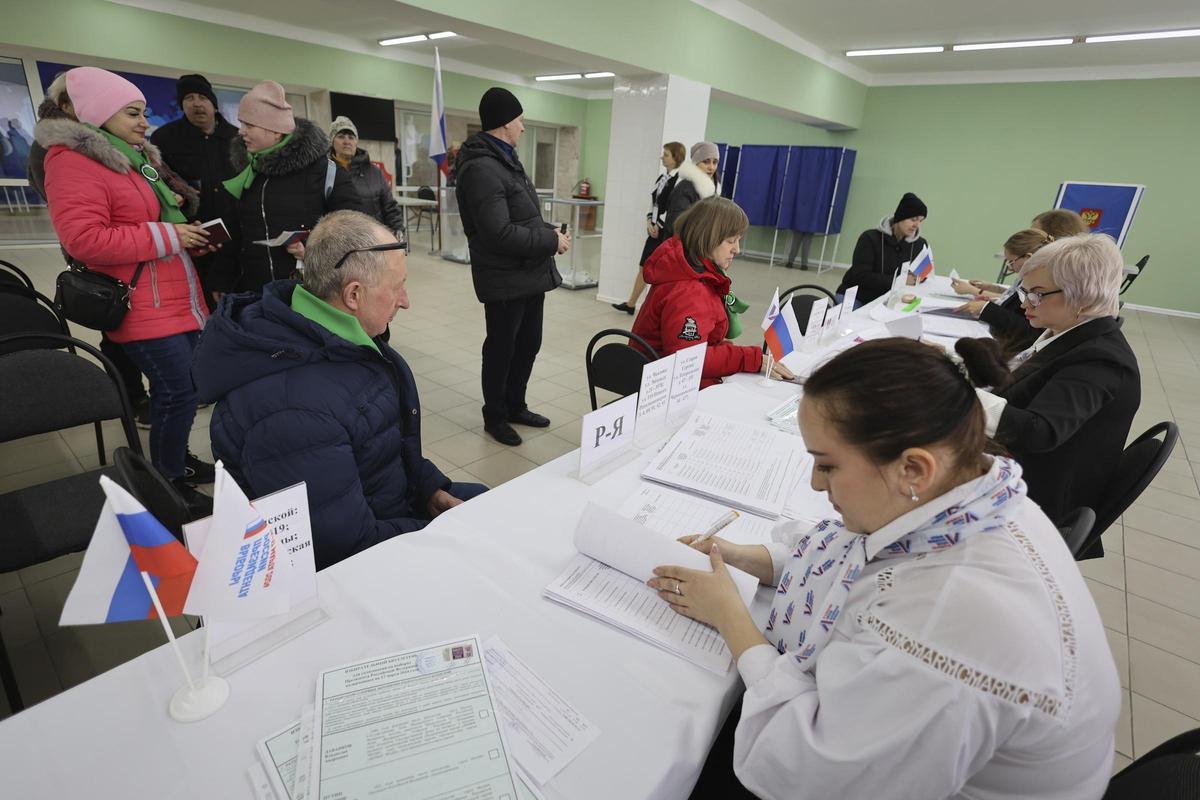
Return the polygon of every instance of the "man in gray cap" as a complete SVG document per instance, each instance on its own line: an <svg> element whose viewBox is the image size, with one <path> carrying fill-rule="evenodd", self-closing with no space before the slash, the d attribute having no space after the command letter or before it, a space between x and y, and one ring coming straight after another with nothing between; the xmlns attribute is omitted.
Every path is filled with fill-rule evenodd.
<svg viewBox="0 0 1200 800"><path fill-rule="evenodd" d="M503 444L516 447L522 440L511 424L545 428L551 420L528 409L525 391L541 344L544 296L563 282L553 259L567 251L571 238L542 219L537 194L514 149L524 131L522 105L511 92L495 86L484 93L479 105L482 131L465 141L456 159L456 195L469 248L475 293L485 309L486 337L482 350L483 416L487 433Z"/></svg>

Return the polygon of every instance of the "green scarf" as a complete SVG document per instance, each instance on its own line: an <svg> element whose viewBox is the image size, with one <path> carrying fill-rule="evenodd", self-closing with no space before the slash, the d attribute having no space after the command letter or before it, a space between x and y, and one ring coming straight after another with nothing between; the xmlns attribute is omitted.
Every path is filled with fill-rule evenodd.
<svg viewBox="0 0 1200 800"><path fill-rule="evenodd" d="M258 152L247 153L249 161L248 165L242 172L230 179L223 181L222 185L235 199L239 199L243 193L252 183L256 175L255 166L258 160L263 156L275 152L285 146L292 138L293 134L289 133L282 138L278 143Z"/></svg>
<svg viewBox="0 0 1200 800"><path fill-rule="evenodd" d="M147 181L159 200L160 210L160 221L168 223L186 223L187 221L176 200L174 193L161 178L157 169L150 164L144 153L117 136L101 128L90 125L85 126L100 133L120 152L127 157L133 167Z"/></svg>
<svg viewBox="0 0 1200 800"><path fill-rule="evenodd" d="M355 345L372 347L376 352L380 352L378 345L367 335L357 318L336 308L309 292L302 285L296 285L290 304L292 310L319 325L335 335Z"/></svg>
<svg viewBox="0 0 1200 800"><path fill-rule="evenodd" d="M724 297L725 310L727 315L728 331L726 338L731 340L735 339L742 334L743 330L739 315L743 313L749 308L748 304L738 298L731 292Z"/></svg>

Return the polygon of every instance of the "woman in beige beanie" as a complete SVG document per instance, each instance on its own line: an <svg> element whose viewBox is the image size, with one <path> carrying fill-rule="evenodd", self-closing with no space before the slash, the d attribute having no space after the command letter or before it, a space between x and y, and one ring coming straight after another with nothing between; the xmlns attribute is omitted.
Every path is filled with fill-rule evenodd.
<svg viewBox="0 0 1200 800"><path fill-rule="evenodd" d="M221 291L260 291L264 285L274 280L291 278L303 253L301 242L286 247L269 247L255 242L274 238L284 231L311 230L320 217L332 210L364 210L348 173L328 158L330 143L326 134L309 120L295 117L282 85L268 79L255 86L242 99L238 108L239 136L232 145L231 162L242 171L222 185L235 199L236 214L226 221L237 246L228 248L234 255L222 264L213 286Z"/></svg>

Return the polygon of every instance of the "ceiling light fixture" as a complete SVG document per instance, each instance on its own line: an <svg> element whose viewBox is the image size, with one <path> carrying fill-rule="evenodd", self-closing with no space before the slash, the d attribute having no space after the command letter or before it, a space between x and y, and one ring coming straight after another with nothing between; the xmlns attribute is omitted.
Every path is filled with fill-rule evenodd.
<svg viewBox="0 0 1200 800"><path fill-rule="evenodd" d="M1187 29L1144 33L1089 36L1084 38L1084 43L1102 43L1161 39L1195 37L1200 36L1200 29Z"/></svg>
<svg viewBox="0 0 1200 800"><path fill-rule="evenodd" d="M431 40L436 40L455 37L458 35L454 32L450 31L442 31L428 34L428 38Z"/></svg>
<svg viewBox="0 0 1200 800"><path fill-rule="evenodd" d="M602 71L598 72L589 72L584 74L584 78L604 78L615 77L615 73L608 71Z"/></svg>
<svg viewBox="0 0 1200 800"><path fill-rule="evenodd" d="M845 56L850 57L914 54L935 53L940 53L945 51L945 46L928 46L924 47L911 47L861 50L854 50L846 51Z"/></svg>
<svg viewBox="0 0 1200 800"><path fill-rule="evenodd" d="M1069 45L1074 42L1074 38L1057 38L1051 39L1004 42L1000 42L954 45L952 49L956 52L1037 47Z"/></svg>
<svg viewBox="0 0 1200 800"><path fill-rule="evenodd" d="M379 40L379 45L386 46L412 43L426 41L429 37L425 34L417 34L415 35L405 36Z"/></svg>
<svg viewBox="0 0 1200 800"><path fill-rule="evenodd" d="M573 73L569 74L548 75L540 76L536 76L535 81L558 81L582 79L583 75L579 73Z"/></svg>

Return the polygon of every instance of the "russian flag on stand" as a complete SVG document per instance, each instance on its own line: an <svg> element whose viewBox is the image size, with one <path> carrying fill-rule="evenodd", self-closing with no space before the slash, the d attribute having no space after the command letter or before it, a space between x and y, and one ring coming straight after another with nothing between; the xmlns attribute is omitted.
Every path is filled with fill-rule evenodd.
<svg viewBox="0 0 1200 800"><path fill-rule="evenodd" d="M783 304L780 312L776 315L769 328L765 331L764 338L771 353L776 362L781 360L796 349L802 341L802 334L792 306L790 302Z"/></svg>
<svg viewBox="0 0 1200 800"><path fill-rule="evenodd" d="M447 158L446 127L440 61L440 54L435 47L435 65L433 94L431 108L431 127L429 151L429 157L435 161L440 172L444 175L448 175L449 169Z"/></svg>
<svg viewBox="0 0 1200 800"><path fill-rule="evenodd" d="M107 498L73 587L63 608L60 625L96 624L157 618L157 613L140 574L147 572L167 616L181 615L197 566L196 560L170 532L123 488L104 475L99 481Z"/></svg>
<svg viewBox="0 0 1200 800"><path fill-rule="evenodd" d="M934 274L934 264L931 249L926 244L910 265L910 270L919 281L923 281Z"/></svg>

